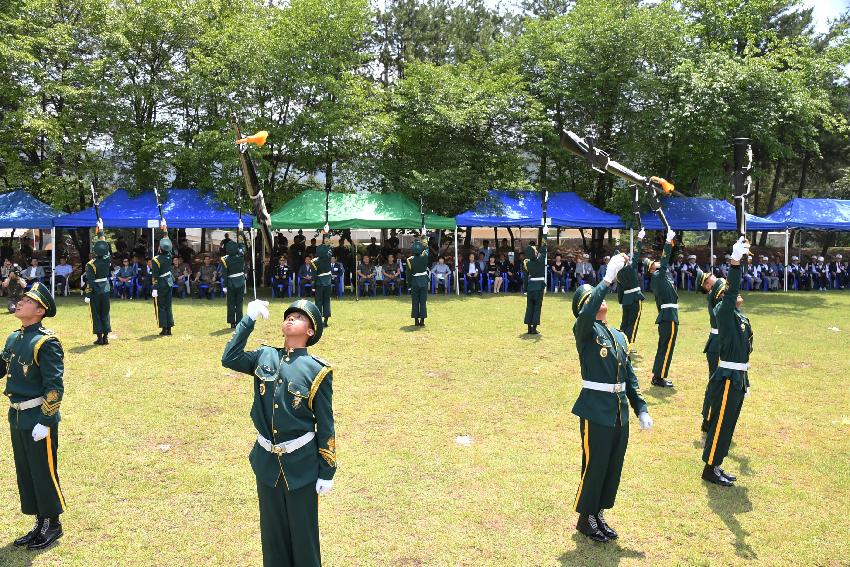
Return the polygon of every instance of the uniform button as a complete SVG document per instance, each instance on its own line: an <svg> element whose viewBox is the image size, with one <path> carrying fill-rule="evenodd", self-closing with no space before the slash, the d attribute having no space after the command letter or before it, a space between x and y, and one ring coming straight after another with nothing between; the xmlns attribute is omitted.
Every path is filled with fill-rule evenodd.
<svg viewBox="0 0 850 567"><path fill-rule="evenodd" d="M274 408L277 409L279 408L279 405L278 404L274 404Z"/></svg>
<svg viewBox="0 0 850 567"><path fill-rule="evenodd" d="M273 435L276 435L277 434L277 430L275 428L273 431Z"/></svg>
<svg viewBox="0 0 850 567"><path fill-rule="evenodd" d="M279 379L278 382L278 384L282 384L282 379Z"/></svg>

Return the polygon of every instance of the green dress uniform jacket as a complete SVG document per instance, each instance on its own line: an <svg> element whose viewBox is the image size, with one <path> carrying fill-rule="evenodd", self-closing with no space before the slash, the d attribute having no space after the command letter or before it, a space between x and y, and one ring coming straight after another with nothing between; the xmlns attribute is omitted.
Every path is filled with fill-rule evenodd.
<svg viewBox="0 0 850 567"><path fill-rule="evenodd" d="M171 253L162 253L153 258L152 284L157 291L158 297L154 298L155 310L157 319L157 323L160 328L167 329L174 326L172 307L172 298L174 279L173 274L171 270L173 257Z"/></svg>
<svg viewBox="0 0 850 567"><path fill-rule="evenodd" d="M430 280L428 268L429 252L427 246L422 246L422 249L417 252L418 246L407 259L407 272L408 284L410 288L412 305L411 318L418 319L423 319L427 318L427 297Z"/></svg>
<svg viewBox="0 0 850 567"><path fill-rule="evenodd" d="M735 306L740 289L741 273L741 266L732 266L729 270L726 293L714 310L719 332L719 359L718 366L712 375L709 386L711 403L709 408L708 431L703 456L704 463L714 466L719 466L727 454L744 399L749 387L748 370L749 358L753 345L753 333L749 319Z"/></svg>
<svg viewBox="0 0 850 567"><path fill-rule="evenodd" d="M541 316L544 291L546 285L545 276L548 250L545 233L543 243L539 250L534 246L529 246L525 249L530 252L523 261L523 270L526 275L526 309L524 319L524 324L534 326L539 325Z"/></svg>
<svg viewBox="0 0 850 567"><path fill-rule="evenodd" d="M622 307L622 316L620 328L627 338L630 346L635 343L642 310L642 303L645 299L639 282L638 269L642 248L642 241L638 239L631 263L624 267L617 275L617 287L618 301Z"/></svg>
<svg viewBox="0 0 850 567"><path fill-rule="evenodd" d="M245 258L239 245L232 242L227 242L228 254L220 258L223 269L224 285L227 289L226 301L227 317L227 323L234 325L242 319L244 298L246 285L245 266Z"/></svg>
<svg viewBox="0 0 850 567"><path fill-rule="evenodd" d="M86 278L85 297L89 298L90 317L94 334L102 334L111 332L110 309L110 294L112 290L110 282L111 263L109 259L99 257L89 261L85 267Z"/></svg>
<svg viewBox="0 0 850 567"><path fill-rule="evenodd" d="M331 314L332 279L331 266L332 248L328 245L322 242L316 249L316 255L311 263L316 271L316 275L314 279L315 299L315 303L321 313L323 318L329 318Z"/></svg>
<svg viewBox="0 0 850 567"><path fill-rule="evenodd" d="M59 339L49 330L37 323L13 332L6 341L0 360L0 376L6 379L4 391L11 404L8 415L22 512L28 515L36 515L42 517L56 517L64 511L65 503L57 471L58 427L61 417L59 412L64 392L63 380L64 368L64 353ZM49 428L48 437L38 442L32 440L32 431L37 423Z"/></svg>
<svg viewBox="0 0 850 567"><path fill-rule="evenodd" d="M609 327L595 317L608 291L607 286L603 281L587 294L573 328L577 350L579 354L583 387L571 411L580 418L579 430L582 442L582 464L581 477L574 503L575 510L581 514L596 514L600 511L613 507L618 489L628 442L628 405L637 415L648 410L629 358L627 338L619 331ZM601 391L590 387L609 388L613 391Z"/></svg>

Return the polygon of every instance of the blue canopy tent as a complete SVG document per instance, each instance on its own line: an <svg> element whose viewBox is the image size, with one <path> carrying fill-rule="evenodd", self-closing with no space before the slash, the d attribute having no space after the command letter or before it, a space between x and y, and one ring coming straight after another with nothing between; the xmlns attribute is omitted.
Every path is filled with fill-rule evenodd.
<svg viewBox="0 0 850 567"><path fill-rule="evenodd" d="M455 217L456 225L467 227L539 227L542 223L542 214L541 193L531 191L512 191L490 190L487 197L474 208Z"/></svg>
<svg viewBox="0 0 850 567"><path fill-rule="evenodd" d="M828 199L814 199L794 198L765 218L779 223L783 228L792 229L825 230L834 231L850 231L850 200Z"/></svg>
<svg viewBox="0 0 850 567"><path fill-rule="evenodd" d="M549 194L549 199L547 210L551 226L563 228L624 228L624 223L618 215L606 212L589 203L573 192L557 192Z"/></svg>
<svg viewBox="0 0 850 567"><path fill-rule="evenodd" d="M0 194L0 228L8 229L29 228L42 230L47 229L51 231L51 237L53 241L51 255L52 259L51 266L55 266L55 253L56 247L55 230L53 226L54 219L59 213L48 205L32 196L24 190L20 189L11 192ZM55 275L51 272L51 289L55 289Z"/></svg>

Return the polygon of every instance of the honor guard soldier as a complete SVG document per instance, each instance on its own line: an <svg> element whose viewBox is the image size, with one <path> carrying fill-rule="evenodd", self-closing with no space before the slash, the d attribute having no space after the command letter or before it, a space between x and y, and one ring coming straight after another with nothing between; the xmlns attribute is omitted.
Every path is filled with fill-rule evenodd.
<svg viewBox="0 0 850 567"><path fill-rule="evenodd" d="M226 347L222 359L222 366L252 376L254 396L251 415L258 437L248 458L256 476L260 516L260 530L265 567L311 567L321 565L318 518L318 497L331 491L336 467L335 438L332 404L332 369L325 361L309 354L306 347L316 344L322 336L323 325L318 308L308 300L295 301L285 310L282 329L285 347L281 349L265 346L249 353L244 350L258 316L268 319L268 302L257 300L248 303L247 311Z"/></svg>
<svg viewBox="0 0 850 567"><path fill-rule="evenodd" d="M718 330L714 311L717 301L717 294L726 284L726 280L715 276L711 273L704 272L697 267L695 278L697 289L707 296L707 307L710 323L710 330L706 344L703 351L706 356L709 380L706 389L702 411L703 422L701 428L701 432L707 432L709 412L709 389L711 377L716 369L719 359L719 347Z"/></svg>
<svg viewBox="0 0 850 567"><path fill-rule="evenodd" d="M748 372L750 355L752 351L753 335L749 319L739 310L744 300L739 294L741 278L741 259L749 253L749 244L742 236L733 247L728 283L719 292L720 298L714 312L719 332L719 359L717 367L710 380L708 397L710 401L707 436L703 452L704 467L702 477L706 481L727 487L732 485L736 477L724 471L721 466L728 452L744 399L749 387Z"/></svg>
<svg viewBox="0 0 850 567"><path fill-rule="evenodd" d="M65 500L60 486L57 466L59 410L63 396L64 353L58 337L41 325L42 318L56 316L56 306L48 288L39 281L19 299L15 313L22 326L7 338L0 360L0 374L6 381L4 392L11 402L8 417L22 513L36 517L35 526L30 532L14 541L15 546L25 546L31 550L40 550L49 546L64 534L59 515L65 511Z"/></svg>
<svg viewBox="0 0 850 567"><path fill-rule="evenodd" d="M527 333L534 335L539 334L537 327L540 323L544 291L546 286L545 272L547 267L547 229L544 228L542 245L539 250L531 241L525 248L525 258L523 262L523 270L527 274L526 297L526 308L524 322L528 327Z"/></svg>
<svg viewBox="0 0 850 567"><path fill-rule="evenodd" d="M94 257L86 265L85 272L86 276L85 301L89 306L93 332L97 337L95 345L108 345L108 335L111 331L110 314L110 296L112 289L110 282L111 268L111 253L109 244L102 238L94 243Z"/></svg>
<svg viewBox="0 0 850 567"><path fill-rule="evenodd" d="M637 352L634 348L642 310L642 303L645 298L642 292L637 273L642 249L642 241L645 235L645 230L641 227L632 260L620 271L617 277L617 284L618 300L622 308L622 316L620 329L628 339L629 347L629 352Z"/></svg>
<svg viewBox="0 0 850 567"><path fill-rule="evenodd" d="M649 259L645 260L645 268L651 275L651 287L658 310L657 324L659 337L657 350L652 370L653 374L651 384L655 386L666 387L672 387L673 383L667 379L676 341L678 330L678 296L674 282L668 271L675 235L675 231L669 230L667 233L661 262L653 262Z"/></svg>
<svg viewBox="0 0 850 567"><path fill-rule="evenodd" d="M333 255L331 247L327 243L327 236L323 233L322 242L316 249L316 257L311 261L316 273L314 282L315 296L315 303L319 309L325 327L329 326L328 321L331 314L331 298L333 286L332 281L331 259Z"/></svg>
<svg viewBox="0 0 850 567"><path fill-rule="evenodd" d="M242 247L236 241L228 240L225 245L226 255L221 257L224 278L223 291L226 295L227 321L233 329L243 317L243 303L246 284L245 267L245 259Z"/></svg>
<svg viewBox="0 0 850 567"><path fill-rule="evenodd" d="M415 320L415 326L425 326L425 318L427 318L427 299L430 280L428 266L429 255L426 236L414 241L411 247L411 256L407 258L407 265L408 283L410 290L412 305L411 317Z"/></svg>
<svg viewBox="0 0 850 567"><path fill-rule="evenodd" d="M580 514L576 528L579 532L596 541L605 542L619 537L604 518L604 510L613 507L617 493L629 437L628 405L638 416L641 429L649 429L653 425L628 355L628 340L622 332L607 325L607 306L605 298L618 273L628 261L628 256L619 253L609 262L605 277L595 288L587 284L581 285L575 292L572 303L572 311L576 319L573 329L581 366L582 389L572 409L572 413L580 417L580 434L582 442L582 462L581 477L574 503L575 511Z"/></svg>
<svg viewBox="0 0 850 567"><path fill-rule="evenodd" d="M159 253L153 260L152 282L154 287L151 294L154 299L155 311L158 325L161 329L160 336L170 336L174 325L172 309L172 296L174 280L171 268L172 262L172 243L167 235L160 240L159 247Z"/></svg>

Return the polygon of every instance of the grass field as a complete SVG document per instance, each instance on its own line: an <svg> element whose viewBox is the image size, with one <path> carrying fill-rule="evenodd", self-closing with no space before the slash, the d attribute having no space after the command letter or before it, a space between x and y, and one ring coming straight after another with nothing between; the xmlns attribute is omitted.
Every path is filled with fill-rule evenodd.
<svg viewBox="0 0 850 567"><path fill-rule="evenodd" d="M575 535L572 506L580 467L579 423L570 410L580 385L568 295L546 295L540 337L522 335L523 296L430 299L426 329L411 328L407 298L334 302L331 326L313 352L332 362L339 467L333 492L320 503L323 558L327 566L737 565L847 565L850 560L850 411L847 379L850 371L850 293L748 294L745 307L756 332L749 393L726 467L739 475L737 488L724 489L701 482L699 414L707 373L702 350L709 326L703 296L685 292L680 302L681 329L670 375L677 388L661 391L648 385L656 334L651 296L641 324L636 365L656 428L640 432L635 416L617 506L605 516L622 536L617 544L595 544ZM61 337L66 353L65 394L60 432L59 470L69 510L63 517L66 535L56 547L36 555L14 549L10 541L32 527L20 511L6 424L0 439L0 565L128 566L261 565L255 480L246 458L256 435L250 420L251 379L220 367L220 355L231 331L224 322L224 301L175 300L175 336L158 338L150 301L112 302L113 336L109 347L93 347L87 306L77 297L60 299L58 317L48 323ZM283 300L275 300L271 321L259 323L248 345L279 344ZM0 317L6 333L18 328L16 318ZM610 321L619 323L620 309L613 300ZM456 443L458 435L471 435L471 447Z"/></svg>

